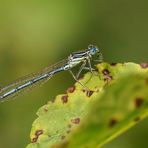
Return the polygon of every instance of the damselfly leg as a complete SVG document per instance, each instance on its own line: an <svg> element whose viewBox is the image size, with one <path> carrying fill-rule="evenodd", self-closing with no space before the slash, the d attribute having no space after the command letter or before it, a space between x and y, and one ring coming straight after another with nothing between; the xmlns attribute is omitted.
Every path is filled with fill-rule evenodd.
<svg viewBox="0 0 148 148"><path fill-rule="evenodd" d="M82 87L86 88L86 90L89 90L89 88L88 88L82 83L78 80L72 71L73 70L69 70L69 71L73 77L75 81L79 83Z"/></svg>
<svg viewBox="0 0 148 148"><path fill-rule="evenodd" d="M91 76L90 77L85 84L87 84L91 79L94 74L94 70L96 69L93 69L91 63L90 58L88 58L88 67L87 67L91 73Z"/></svg>
<svg viewBox="0 0 148 148"><path fill-rule="evenodd" d="M81 85L88 90L90 89L88 88L87 88L85 84L92 78L94 72L92 71L96 70L92 68L91 63L89 57L88 59L83 61L81 66L80 67L80 68L77 74L76 73L76 77L75 74L71 71L73 70L69 70L71 74L75 80L77 82ZM83 70L89 70L91 73L91 75L88 81L84 84L79 81L79 79L80 75ZM86 67L86 65L88 62L88 67Z"/></svg>
<svg viewBox="0 0 148 148"><path fill-rule="evenodd" d="M82 71L85 67L87 63L86 59L84 62L83 60L83 62L77 74L76 73L76 78L79 79L79 77Z"/></svg>

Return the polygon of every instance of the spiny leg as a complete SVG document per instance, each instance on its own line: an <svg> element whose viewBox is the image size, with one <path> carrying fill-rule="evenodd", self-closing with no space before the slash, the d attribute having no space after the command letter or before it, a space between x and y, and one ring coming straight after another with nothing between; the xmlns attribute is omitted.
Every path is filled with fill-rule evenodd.
<svg viewBox="0 0 148 148"><path fill-rule="evenodd" d="M88 90L89 90L86 86L79 81L71 70L69 70L69 71L73 77L76 82L77 82L82 86Z"/></svg>
<svg viewBox="0 0 148 148"><path fill-rule="evenodd" d="M83 69L84 69L87 62L86 60L84 61L83 62L77 74L76 75L77 80L78 79Z"/></svg>
<svg viewBox="0 0 148 148"><path fill-rule="evenodd" d="M91 76L90 77L85 84L87 84L94 74L96 76L100 75L93 72L93 71L96 69L92 68L90 59L88 59L88 66L90 67L86 67L90 70L91 74Z"/></svg>
<svg viewBox="0 0 148 148"><path fill-rule="evenodd" d="M90 77L85 84L87 84L92 77L93 75L93 67L92 69L90 58L88 58L88 66L90 67L88 67L91 73L91 76Z"/></svg>
<svg viewBox="0 0 148 148"><path fill-rule="evenodd" d="M97 70L93 68L92 69L90 58L88 61L90 72L91 70L92 75L98 76L99 75L94 72L95 71Z"/></svg>
<svg viewBox="0 0 148 148"><path fill-rule="evenodd" d="M97 62L102 63L103 61L103 56L101 52L97 54L98 59L96 60L92 60L95 62ZM100 73L96 75L100 76L99 77L101 80L101 75L103 74Z"/></svg>
<svg viewBox="0 0 148 148"><path fill-rule="evenodd" d="M85 84L91 79L94 73L94 72L92 71L96 69L92 68L91 64L90 59L86 59L88 60L83 61L83 63L80 68L75 78L78 80L79 77L81 72L83 71L81 70L89 70L90 71L92 75L91 76L87 82ZM84 66L87 64L88 61L88 67ZM73 73L73 75L74 75L74 74Z"/></svg>
<svg viewBox="0 0 148 148"><path fill-rule="evenodd" d="M95 70L95 69L91 67L90 69L90 66L88 67L85 66L87 63L86 59L84 62L83 60L83 63L80 68L76 76L77 80L78 79L82 71L83 70L87 70L91 71L91 72Z"/></svg>
<svg viewBox="0 0 148 148"><path fill-rule="evenodd" d="M88 65L91 73L93 74L93 72L90 59L89 57L88 61Z"/></svg>

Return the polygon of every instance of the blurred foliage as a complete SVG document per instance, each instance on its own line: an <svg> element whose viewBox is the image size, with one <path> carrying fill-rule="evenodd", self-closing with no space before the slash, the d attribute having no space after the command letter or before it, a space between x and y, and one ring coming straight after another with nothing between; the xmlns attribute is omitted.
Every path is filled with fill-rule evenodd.
<svg viewBox="0 0 148 148"><path fill-rule="evenodd" d="M146 0L137 1L133 0L130 1L126 0L115 0L111 1L107 0L80 0L70 1L66 0L60 1L43 0L43 1L36 0L27 1L6 0L4 1L0 1L0 86L4 86L19 77L27 74L58 61L68 56L73 51L85 48L91 43L98 45L102 51L105 60L109 62L129 61L142 62L147 60L148 50L147 39L148 27L148 11L147 7L148 3ZM17 148L24 147L31 140L27 139L32 121L36 118L35 114L37 109L49 99L64 91L68 86L72 85L74 81L69 74L65 72L58 75L49 82L39 89L23 96L16 100L0 104L0 147L8 148L11 147ZM148 134L145 129L148 123L148 119L141 123L141 124L118 139L114 142L105 147L127 147L139 148L145 146L146 138Z"/></svg>

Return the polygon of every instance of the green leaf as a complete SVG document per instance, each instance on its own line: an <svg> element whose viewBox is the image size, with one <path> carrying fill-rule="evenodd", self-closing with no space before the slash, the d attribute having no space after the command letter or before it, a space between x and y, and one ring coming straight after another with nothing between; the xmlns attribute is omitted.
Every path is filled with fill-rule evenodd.
<svg viewBox="0 0 148 148"><path fill-rule="evenodd" d="M91 74L87 73L80 81L87 86L90 90L85 90L78 82L72 87L68 89L66 94L58 95L54 102L49 102L44 106L40 108L37 114L38 118L34 122L32 126L31 137L32 143L27 146L27 148L48 147L68 147L72 148L79 147L92 147L101 146L129 128L147 115L148 105L148 67L141 65L132 63L116 64L101 63L97 65L98 73L94 74L90 79ZM60 142L62 144L56 144Z"/></svg>

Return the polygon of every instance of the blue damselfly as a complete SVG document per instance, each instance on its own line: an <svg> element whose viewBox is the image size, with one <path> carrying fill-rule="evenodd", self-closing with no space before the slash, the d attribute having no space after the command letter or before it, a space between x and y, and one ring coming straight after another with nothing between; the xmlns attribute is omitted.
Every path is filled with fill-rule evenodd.
<svg viewBox="0 0 148 148"><path fill-rule="evenodd" d="M93 55L97 55L98 57L98 62L101 62L102 60L102 55L100 51L97 47L93 45L89 45L87 49L81 51L75 52L74 52L68 56L68 58L57 63L48 67L47 67L40 71L35 73L33 73L18 80L2 88L0 88L0 101L4 101L15 97L27 91L25 90L31 90L29 89L36 87L34 86L38 86L43 83L50 79L51 77L60 72L68 70L72 74L73 78L83 86L85 87L78 79L82 70L85 69L87 69L91 71L92 73L93 69L91 65L91 60ZM71 69L77 65L81 65L81 66L76 76L73 73ZM89 65L86 67L87 63Z"/></svg>

